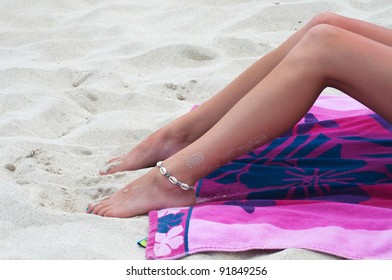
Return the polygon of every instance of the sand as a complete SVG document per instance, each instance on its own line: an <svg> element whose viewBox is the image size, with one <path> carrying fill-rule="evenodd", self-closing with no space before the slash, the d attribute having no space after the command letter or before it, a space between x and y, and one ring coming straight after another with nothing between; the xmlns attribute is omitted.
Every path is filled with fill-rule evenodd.
<svg viewBox="0 0 392 280"><path fill-rule="evenodd" d="M136 245L136 241L147 236L148 216L125 219L102 218L84 213L87 202L111 193L147 171L128 172L107 176L99 176L98 172L108 159L127 151L154 131L213 95L258 58L275 47L317 13L329 11L366 20L392 28L392 6L389 0L318 1L314 0L292 1L206 0L198 1L158 0L132 1L64 0L21 1L2 0L0 7L0 241L0 259L137 259L144 260L144 250ZM239 253L200 253L185 259L330 259L335 257L305 250L289 249L280 251L254 251Z"/></svg>

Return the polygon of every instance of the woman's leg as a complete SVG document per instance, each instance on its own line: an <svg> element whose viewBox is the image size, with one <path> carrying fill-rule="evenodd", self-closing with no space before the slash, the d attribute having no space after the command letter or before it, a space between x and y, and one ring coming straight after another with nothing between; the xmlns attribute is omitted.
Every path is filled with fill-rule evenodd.
<svg viewBox="0 0 392 280"><path fill-rule="evenodd" d="M279 47L257 61L220 92L195 110L188 113L159 130L126 154L115 158L109 161L122 163L109 169L103 170L102 174L109 174L126 170L134 170L152 166L159 160L164 160L188 145L197 139L206 132L214 125L244 96L271 72L303 37L311 28L320 24L330 24L353 32L369 38L392 46L392 31L378 26L354 19L344 17L330 13L324 13L316 16L311 20L302 28L291 36Z"/></svg>
<svg viewBox="0 0 392 280"><path fill-rule="evenodd" d="M220 166L280 135L295 124L305 115L324 88L330 86L336 87L364 104L392 122L392 67L392 48L386 45L349 31L326 24L320 24L310 29L301 40L274 69L245 96L239 101L209 130L194 142L164 161L165 168L181 181L192 184ZM155 209L192 205L195 201L194 192L184 191L172 184L155 168L117 192L113 196L97 205L89 205L89 212L104 216L127 217L143 214Z"/></svg>

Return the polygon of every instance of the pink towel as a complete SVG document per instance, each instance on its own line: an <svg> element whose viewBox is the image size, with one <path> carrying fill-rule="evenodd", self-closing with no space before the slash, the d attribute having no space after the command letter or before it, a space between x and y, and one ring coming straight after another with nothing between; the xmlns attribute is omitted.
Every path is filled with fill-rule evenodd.
<svg viewBox="0 0 392 280"><path fill-rule="evenodd" d="M300 123L275 140L231 162L197 182L197 206L167 209L149 212L150 224L146 254L147 259L174 259L198 252L215 251L241 251L253 249L269 249L302 248L323 252L350 259L392 259L392 125L359 103L345 96L322 96Z"/></svg>

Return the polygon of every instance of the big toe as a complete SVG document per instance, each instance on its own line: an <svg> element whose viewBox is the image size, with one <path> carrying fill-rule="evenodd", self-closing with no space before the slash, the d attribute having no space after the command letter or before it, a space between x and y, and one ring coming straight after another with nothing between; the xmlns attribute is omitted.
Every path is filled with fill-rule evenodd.
<svg viewBox="0 0 392 280"><path fill-rule="evenodd" d="M126 164L123 158L124 157L117 157L110 160L110 161L105 163L105 164L100 170L100 175L106 175L127 170Z"/></svg>

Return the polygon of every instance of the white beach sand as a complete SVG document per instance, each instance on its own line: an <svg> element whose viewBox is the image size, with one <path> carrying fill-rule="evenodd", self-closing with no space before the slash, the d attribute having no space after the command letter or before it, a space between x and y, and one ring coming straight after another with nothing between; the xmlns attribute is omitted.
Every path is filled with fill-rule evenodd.
<svg viewBox="0 0 392 280"><path fill-rule="evenodd" d="M84 213L87 202L109 194L146 171L130 172L102 177L97 173L105 161L128 150L158 128L188 111L195 104L203 102L219 90L258 58L275 47L310 18L319 12L330 11L392 27L392 3L388 0L303 1L275 0L254 1L246 0L205 0L199 1L173 0L157 1L51 0L31 1L0 0L0 259L144 259L144 250L136 245L136 241L147 236L148 216L125 219L102 218ZM277 252L255 251L239 253L204 253L191 256L185 259L330 259L335 257L305 250L289 249Z"/></svg>

